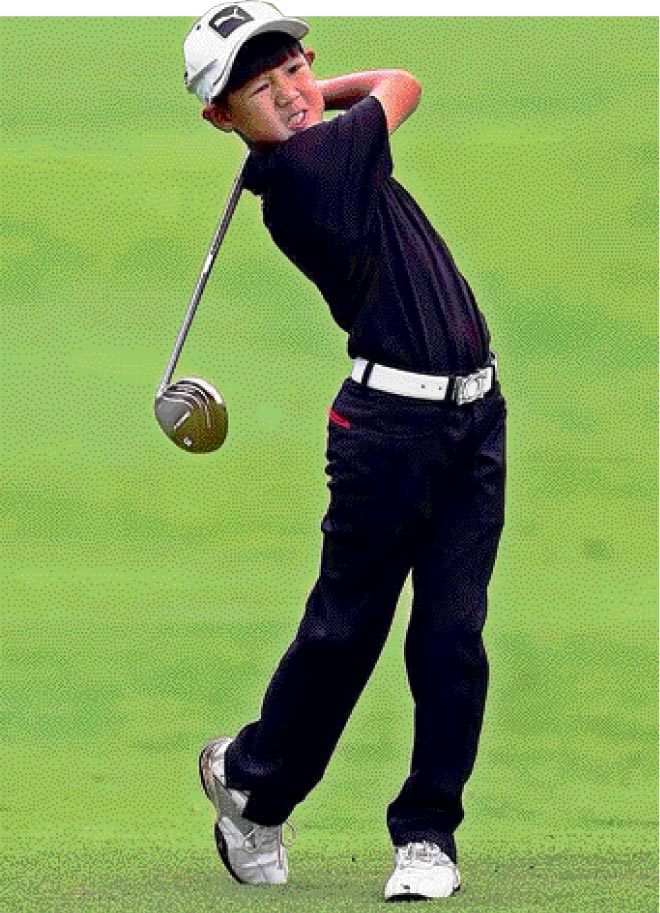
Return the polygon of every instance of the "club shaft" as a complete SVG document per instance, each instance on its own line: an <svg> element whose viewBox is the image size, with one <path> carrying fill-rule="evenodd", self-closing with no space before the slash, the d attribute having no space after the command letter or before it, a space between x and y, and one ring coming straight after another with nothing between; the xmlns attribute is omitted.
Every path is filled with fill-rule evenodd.
<svg viewBox="0 0 660 913"><path fill-rule="evenodd" d="M158 387L157 396L169 385L194 316L215 260L234 212L243 188L243 181L245 166L250 153L246 153L234 180L217 227L213 236L199 276L193 291L168 362Z"/></svg>

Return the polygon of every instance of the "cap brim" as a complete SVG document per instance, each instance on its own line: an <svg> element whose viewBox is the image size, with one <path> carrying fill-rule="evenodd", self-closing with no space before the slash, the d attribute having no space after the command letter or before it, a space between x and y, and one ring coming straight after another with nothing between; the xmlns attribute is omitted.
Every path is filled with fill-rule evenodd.
<svg viewBox="0 0 660 913"><path fill-rule="evenodd" d="M210 103L214 99L221 94L229 79L232 67L239 52L246 42L258 35L270 32L281 32L289 35L298 41L309 32L309 27L304 21L291 18L283 18L274 22L266 23L255 23L254 27L247 33L232 51L227 59L223 72L211 85L206 101Z"/></svg>

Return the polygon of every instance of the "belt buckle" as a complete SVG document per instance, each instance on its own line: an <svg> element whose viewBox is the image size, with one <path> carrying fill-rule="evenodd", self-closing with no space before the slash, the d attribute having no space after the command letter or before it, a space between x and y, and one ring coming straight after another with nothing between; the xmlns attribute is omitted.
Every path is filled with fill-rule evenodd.
<svg viewBox="0 0 660 913"><path fill-rule="evenodd" d="M473 402L484 397L486 390L487 371L491 369L485 369L465 377L457 377L454 397L457 404L461 405Z"/></svg>

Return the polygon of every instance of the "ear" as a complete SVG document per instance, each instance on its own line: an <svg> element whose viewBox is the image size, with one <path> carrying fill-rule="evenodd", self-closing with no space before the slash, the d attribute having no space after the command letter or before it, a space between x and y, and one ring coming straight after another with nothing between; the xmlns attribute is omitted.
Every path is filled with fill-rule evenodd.
<svg viewBox="0 0 660 913"><path fill-rule="evenodd" d="M212 103L206 105L201 112L201 116L215 127L225 132L233 132L233 126L231 118L229 114L224 107Z"/></svg>
<svg viewBox="0 0 660 913"><path fill-rule="evenodd" d="M316 55L314 50L310 47L304 49L303 54L307 61L309 66L311 67L315 59Z"/></svg>

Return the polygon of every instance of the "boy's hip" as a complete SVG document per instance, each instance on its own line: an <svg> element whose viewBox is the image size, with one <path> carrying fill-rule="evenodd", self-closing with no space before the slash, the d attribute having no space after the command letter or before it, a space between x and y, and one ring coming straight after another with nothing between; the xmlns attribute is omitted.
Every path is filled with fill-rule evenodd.
<svg viewBox="0 0 660 913"><path fill-rule="evenodd" d="M368 455L370 460L385 464L403 457L409 472L416 466L422 469L425 464L442 464L446 466L471 459L485 441L496 432L503 435L506 422L507 408L497 378L484 396L460 405L450 399L436 401L391 393L360 383L349 376L343 382L329 410L329 447L332 452L361 459Z"/></svg>

